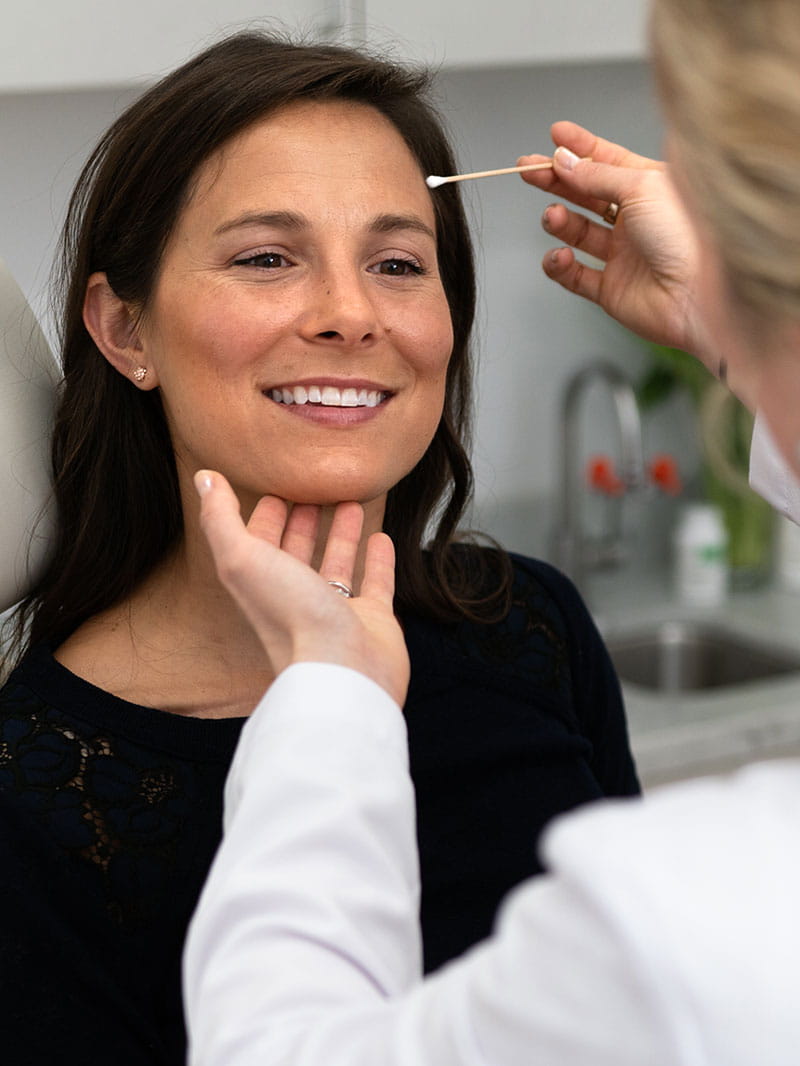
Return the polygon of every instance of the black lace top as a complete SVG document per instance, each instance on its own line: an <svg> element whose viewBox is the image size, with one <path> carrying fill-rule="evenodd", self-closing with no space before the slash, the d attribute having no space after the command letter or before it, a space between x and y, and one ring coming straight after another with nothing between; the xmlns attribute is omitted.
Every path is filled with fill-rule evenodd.
<svg viewBox="0 0 800 1066"><path fill-rule="evenodd" d="M180 955L185 929L220 835L222 787L242 722L185 718L128 703L97 689L62 668L43 647L33 650L0 692L0 966L3 1059L14 1066L79 1063L83 1066L178 1066L184 1062L185 1041L180 1000ZM509 888L538 869L537 836L553 815L598 797L637 792L617 683L597 633L572 585L545 564L515 558L515 606L503 624L443 626L418 619L404 619L412 662L412 681L405 710L416 791L423 890L422 916L426 969L434 968L489 933L496 906Z"/></svg>

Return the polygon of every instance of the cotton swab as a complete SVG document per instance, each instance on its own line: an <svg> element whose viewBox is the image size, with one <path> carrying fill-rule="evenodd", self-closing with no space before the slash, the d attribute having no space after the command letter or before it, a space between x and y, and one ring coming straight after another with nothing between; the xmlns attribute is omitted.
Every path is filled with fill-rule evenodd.
<svg viewBox="0 0 800 1066"><path fill-rule="evenodd" d="M434 189L444 184L460 181L528 171L532 171L552 168L553 164L550 159L548 162L476 172L444 176L431 175L426 178L426 183L429 188Z"/></svg>

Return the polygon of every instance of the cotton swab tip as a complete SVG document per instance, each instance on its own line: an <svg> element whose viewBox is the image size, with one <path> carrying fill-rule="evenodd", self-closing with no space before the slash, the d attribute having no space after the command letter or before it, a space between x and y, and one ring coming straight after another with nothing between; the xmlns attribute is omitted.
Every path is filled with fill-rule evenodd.
<svg viewBox="0 0 800 1066"><path fill-rule="evenodd" d="M429 188L434 189L446 183L457 182L468 180L529 171L533 171L552 168L553 164L551 159L539 163L475 172L443 176L431 175L426 178L426 183Z"/></svg>

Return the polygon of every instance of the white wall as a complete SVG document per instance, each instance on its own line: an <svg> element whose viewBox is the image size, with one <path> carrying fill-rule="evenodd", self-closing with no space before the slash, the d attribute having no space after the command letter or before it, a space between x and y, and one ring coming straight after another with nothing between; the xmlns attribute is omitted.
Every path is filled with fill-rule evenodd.
<svg viewBox="0 0 800 1066"><path fill-rule="evenodd" d="M562 292L542 275L539 261L553 242L540 230L539 217L548 200L513 176L471 183L467 190L481 254L479 413L475 455L477 482L475 522L518 550L547 554L545 537L557 482L555 446L558 422L558 401L567 375L594 355L608 356L638 375L645 360L642 346L592 307ZM556 118L572 118L645 154L658 154L661 136L646 65L636 62L443 73L440 77L441 105L455 138L464 170L509 165L523 152L549 150L548 124ZM70 187L94 141L118 111L133 98L134 90L0 95L0 252L37 310L45 307L49 263ZM696 461L688 412L679 407L648 421L648 450L671 448L690 469ZM591 398L586 412L591 446L614 447L603 397ZM639 517L659 511L660 502L648 501L640 506Z"/></svg>
<svg viewBox="0 0 800 1066"><path fill-rule="evenodd" d="M0 143L2 150L0 169L0 256L7 264L36 310L40 312L46 307L48 279L54 248L72 187L82 166L100 135L122 109L135 98L135 90L91 91L0 94Z"/></svg>

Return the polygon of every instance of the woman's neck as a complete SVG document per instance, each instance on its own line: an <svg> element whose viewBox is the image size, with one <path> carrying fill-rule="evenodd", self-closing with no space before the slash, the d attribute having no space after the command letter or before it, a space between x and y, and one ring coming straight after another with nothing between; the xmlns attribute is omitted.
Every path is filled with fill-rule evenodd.
<svg viewBox="0 0 800 1066"><path fill-rule="evenodd" d="M210 551L197 521L196 508L185 507L185 535L180 547L157 567L126 601L99 614L80 627L56 652L56 658L66 667L98 687L127 700L179 714L215 718L249 715L274 677L269 658L242 613L218 581ZM381 525L383 506L365 509L365 526L354 582L356 590L360 583L366 539ZM323 542L333 511L323 511L319 543Z"/></svg>

